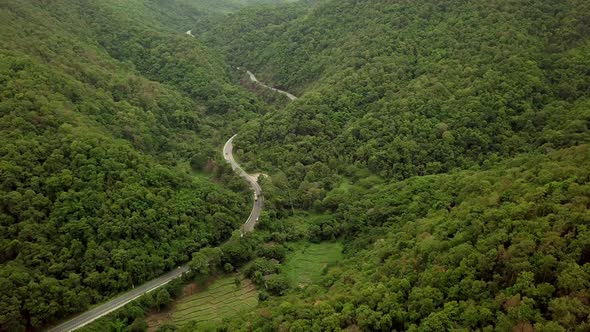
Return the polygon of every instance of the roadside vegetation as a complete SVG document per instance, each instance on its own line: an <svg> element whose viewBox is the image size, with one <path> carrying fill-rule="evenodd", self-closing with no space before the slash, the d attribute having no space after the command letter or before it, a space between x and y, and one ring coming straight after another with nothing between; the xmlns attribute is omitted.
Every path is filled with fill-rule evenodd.
<svg viewBox="0 0 590 332"><path fill-rule="evenodd" d="M343 248L341 243L335 242L323 242L321 243L299 243L293 246L292 251L288 254L285 262L282 268L282 272L286 275L290 283L291 287L298 288L304 288L310 285L317 284L321 281L322 277L329 269L333 265L339 262L342 258L342 252Z"/></svg>
<svg viewBox="0 0 590 332"><path fill-rule="evenodd" d="M159 331L530 331L553 332L590 330L590 2L582 0L496 1L476 0L264 1L242 8L246 1L199 2L188 0L163 1L39 2L28 0L0 5L0 66L0 166L0 331L38 330L188 261L191 273L88 326L83 330L145 331L147 314L169 310L172 318ZM251 196L244 182L221 160L220 146L236 132L235 154L245 170L269 174L260 180L266 205L254 232L242 236L236 230L249 214ZM263 82L301 97L292 103L249 83L237 66L251 70ZM218 281L189 296L183 296L183 285L214 279Z"/></svg>
<svg viewBox="0 0 590 332"><path fill-rule="evenodd" d="M193 295L183 298L175 304L172 315L172 324L181 327L186 325L193 326L197 329L200 324L208 324L212 322L220 323L224 318L229 318L235 315L242 314L242 312L256 307L258 300L258 295L255 287L250 280L239 277L229 276L217 280L203 290Z"/></svg>
<svg viewBox="0 0 590 332"><path fill-rule="evenodd" d="M259 230L284 235L285 240L341 238L345 259L329 269L323 281L307 290L269 299L260 305L267 313L254 312L219 326L231 330L265 329L298 331L356 329L367 331L525 330L550 331L585 331L590 310L589 257L589 184L590 60L590 8L585 0L520 2L502 1L383 1L347 2L328 0L277 7L273 12L259 7L239 12L202 36L208 44L224 51L229 62L251 69L261 81L301 96L279 112L269 113L245 125L234 147L247 168L265 169L271 178L263 185L268 203ZM308 211L304 218L296 217L300 210Z"/></svg>
<svg viewBox="0 0 590 332"><path fill-rule="evenodd" d="M249 203L245 185L218 156L217 147L246 120L271 108L233 82L225 64L216 53L175 29L174 23L158 14L167 10L165 2L107 1L98 3L68 0L55 2L15 1L0 4L0 141L0 330L14 331L37 330L151 279L190 260L192 252L227 239L249 213ZM173 6L172 14L180 19L202 14ZM189 176L192 171L207 175L196 177Z"/></svg>

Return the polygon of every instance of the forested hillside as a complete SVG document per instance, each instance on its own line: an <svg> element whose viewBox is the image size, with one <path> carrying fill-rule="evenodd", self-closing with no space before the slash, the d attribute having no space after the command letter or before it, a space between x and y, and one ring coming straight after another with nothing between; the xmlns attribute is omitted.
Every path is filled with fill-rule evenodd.
<svg viewBox="0 0 590 332"><path fill-rule="evenodd" d="M227 172L221 165L216 165L217 149L230 134L233 120L243 121L267 108L231 83L226 66L217 55L173 25L202 15L191 7L156 1L62 1L12 1L0 3L0 140L0 330L16 331L41 327L157 276L189 260L192 252L227 238L247 218L247 195L234 193L204 176L194 177L189 173L218 167L218 175ZM165 11L173 17L162 16Z"/></svg>
<svg viewBox="0 0 590 332"><path fill-rule="evenodd" d="M327 270L322 284L302 288L292 284L285 296L263 299L260 309L219 325L229 330L337 331L341 329L371 331L493 331L586 331L590 309L589 175L590 71L590 8L587 1L319 1L245 10L230 16L203 35L208 44L222 50L230 63L253 70L262 81L302 96L284 109L246 124L235 145L252 167L273 171L264 185L267 204L260 230L287 240L304 237L315 241L343 239L347 260ZM310 211L323 217L309 218L305 227L297 209Z"/></svg>
<svg viewBox="0 0 590 332"><path fill-rule="evenodd" d="M220 275L232 273L236 295L243 280L249 287L248 302L258 297L258 305L238 314L227 308L223 320L202 322L182 318L183 326L161 325L159 331L586 331L590 329L590 2L582 0L539 1L389 0L227 0L21 1L0 2L0 231L0 331L39 330L189 261L191 281L204 281L198 288ZM178 283L131 304L88 327L89 331L145 330L150 309L160 313L183 288ZM222 161L219 150L225 140L237 133L233 150L247 170L261 172L264 208L253 234L231 233L248 217L250 192ZM263 83L298 95L292 103L260 85L249 84L244 70L252 70ZM331 250L328 256L306 260L308 243ZM185 300L185 313L213 311L194 293L198 309ZM322 271L297 271L311 266Z"/></svg>
<svg viewBox="0 0 590 332"><path fill-rule="evenodd" d="M379 184L367 179L341 190L330 200L323 201L333 216L316 226L316 242L344 235L347 260L328 270L321 284L301 289L296 288L286 296L265 300L260 309L221 325L230 331L269 330L312 331L336 331L343 329L369 331L572 331L588 331L590 276L590 240L588 207L590 203L590 150L587 144L542 155L527 155L481 169L439 175L416 177L395 183ZM300 231L296 225L279 220L265 223L269 231L285 232L286 238L295 238Z"/></svg>
<svg viewBox="0 0 590 332"><path fill-rule="evenodd" d="M481 163L485 160L528 152L564 147L581 142L586 134L588 117L587 101L590 84L588 77L589 60L588 23L590 12L586 1L489 2L485 1L410 2L406 1L335 2L330 0L311 7L297 6L282 7L276 14L252 10L230 17L208 37L211 43L225 47L230 61L254 70L262 79L305 96L282 112L270 115L251 125L241 140L246 151L266 151L245 156L263 168L277 166L287 173L299 173L300 162L306 169L326 167L342 174L355 172L358 167L389 178L401 179L419 175L440 173ZM296 16L289 20L284 19L291 14Z"/></svg>

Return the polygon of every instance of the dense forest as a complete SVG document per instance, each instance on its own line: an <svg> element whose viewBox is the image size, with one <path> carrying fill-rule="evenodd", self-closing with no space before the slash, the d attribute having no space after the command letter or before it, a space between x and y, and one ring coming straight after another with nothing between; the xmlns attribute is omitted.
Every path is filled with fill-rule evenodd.
<svg viewBox="0 0 590 332"><path fill-rule="evenodd" d="M292 1L266 0L24 1L0 2L0 199L0 331L38 330L190 261L191 272L184 280L202 280L232 271L252 280L259 292L257 308L223 321L160 326L160 331L589 331L590 308L590 3L583 0L538 1L388 0L361 1L313 0ZM324 268L321 282L306 286L290 284L283 264L297 242L339 241L344 247L344 260ZM164 308L182 293L180 281L130 305L89 327L89 331L144 331L148 312ZM247 217L251 202L244 183L220 160L222 143L236 132L235 154L246 169L269 174L260 180L266 204L255 232L242 236L234 231ZM253 71L261 81L300 96L293 102L251 83L238 67Z"/></svg>
<svg viewBox="0 0 590 332"><path fill-rule="evenodd" d="M295 6L287 6L273 17L252 10L227 19L212 35L212 42L226 48L230 61L256 69L260 76L280 87L302 93L306 96L284 110L249 124L242 139L245 156L264 169L278 167L286 173L296 173L299 166L326 167L338 173L354 173L359 168L387 178L404 179L413 176L441 173L478 164L491 159L564 147L579 143L587 124L589 46L587 42L589 9L586 1L488 2L468 2L456 1L411 3L383 1L351 2L325 2L281 25L287 15L298 12ZM243 20L257 21L261 16L268 25L257 29L255 24L244 27Z"/></svg>
<svg viewBox="0 0 590 332"><path fill-rule="evenodd" d="M163 12L189 20L204 14L165 2L67 1L12 1L0 3L1 39L0 60L0 179L0 330L15 331L39 328L155 277L187 261L199 248L219 243L242 223L248 212L248 197L241 192L244 187L217 158L217 147L243 122L268 108L232 82L226 66L215 53L175 28L167 17L155 20ZM216 177L203 176L204 170Z"/></svg>
<svg viewBox="0 0 590 332"><path fill-rule="evenodd" d="M262 301L258 310L244 314L217 327L231 331L272 330L305 331L336 331L346 328L365 331L510 331L584 331L588 329L590 273L590 240L588 207L590 203L590 147L586 144L542 155L521 156L492 166L446 174L417 177L393 183L381 183L375 179L360 179L354 185L332 191L320 207L330 212L329 217L310 225L302 232L300 221L291 218L265 221L262 229L271 233L280 232L285 240L304 238L316 241L344 238L346 260L326 271L322 284L301 289L296 286L282 297L270 297ZM200 330L199 326L182 330ZM268 236L274 243L278 237Z"/></svg>
<svg viewBox="0 0 590 332"><path fill-rule="evenodd" d="M327 272L323 286L294 290L286 296L263 301L260 309L225 325L228 330L260 330L320 331L350 328L370 331L527 330L551 331L586 330L590 309L590 269L588 159L590 108L590 7L586 1L566 1L323 1L244 10L229 16L201 36L210 44L223 51L230 63L252 69L264 81L302 96L283 110L266 115L245 125L236 146L251 167L272 171L268 182L263 183L268 204L261 226L271 232L286 232L286 239L305 238L317 240L343 239L348 259ZM327 216L303 229L288 217L300 209Z"/></svg>

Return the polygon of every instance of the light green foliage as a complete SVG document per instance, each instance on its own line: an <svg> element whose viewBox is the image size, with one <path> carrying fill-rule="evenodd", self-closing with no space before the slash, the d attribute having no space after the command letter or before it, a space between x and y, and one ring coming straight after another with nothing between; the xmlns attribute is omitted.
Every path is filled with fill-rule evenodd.
<svg viewBox="0 0 590 332"><path fill-rule="evenodd" d="M345 232L344 246L347 259L328 270L320 292L309 286L305 291L288 295L293 316L273 323L256 320L256 313L242 319L256 322L257 326L298 326L300 320L317 322L332 317L331 313L313 309L318 302L336 310L336 321L340 326L356 325L365 330L401 330L432 331L459 328L474 330L495 326L503 330L533 326L548 330L583 330L588 327L584 320L590 312L590 307L580 299L587 299L588 247L588 193L590 189L590 145L581 145L544 155L527 155L498 164L487 170L473 170L426 177L416 177L366 190L356 186L360 198L341 206L336 212L341 218ZM306 265L293 263L306 259L300 251L295 251L285 262L286 275L297 275ZM262 304L275 315L281 315L277 300L271 298ZM352 314L345 310L350 305L357 309ZM227 323L230 328L241 321ZM311 318L304 313L312 309Z"/></svg>
<svg viewBox="0 0 590 332"><path fill-rule="evenodd" d="M263 81L301 96L282 111L270 113L245 125L236 147L252 168L267 169L272 176L265 184L270 196L259 228L277 242L302 239L322 240L328 233L343 239L345 260L328 271L323 283L285 294L283 300L271 297L262 303L272 321L253 313L226 323L228 330L251 321L253 330L325 330L334 327L367 330L437 331L441 330L582 330L588 329L590 249L588 204L590 176L589 86L590 48L588 24L590 9L587 1L399 1L342 1L328 0L267 8L255 8L231 15L204 35L207 43L224 51L230 63L251 69ZM298 210L306 210L310 217L302 217ZM312 213L323 213L320 223Z"/></svg>
<svg viewBox="0 0 590 332"><path fill-rule="evenodd" d="M174 319L187 330L333 331L341 329L372 331L491 331L496 330L587 331L590 312L590 188L590 39L590 2L582 0L554 1L373 0L369 1L305 0L298 2L252 0L263 5L238 11L247 0L22 1L0 4L0 250L0 330L42 329L45 325L149 279L193 257L192 267L202 276L219 269L244 271L265 288L258 310L252 310L258 299L249 281L237 289L234 278L181 302ZM266 204L255 233L242 237L237 232L217 249L203 249L223 242L248 214L247 195L237 195L222 187L244 191L245 182L235 176L216 151L226 138L239 131L234 150L246 169L266 171L271 177L262 179ZM278 112L238 86L238 66L253 70L262 81L301 96ZM156 293L114 314L104 325L113 330L144 327L140 317L179 292L168 290L168 295ZM267 90L262 98L280 107L286 104L273 99ZM196 171L207 165L209 175L189 176ZM183 33L192 28L195 38Z"/></svg>
<svg viewBox="0 0 590 332"><path fill-rule="evenodd" d="M179 165L186 165L191 157L199 153L212 154L231 131L224 126L239 117L255 116L258 102L231 83L224 64L216 54L181 32L164 29L169 23L156 12L134 2L107 1L98 3L66 0L49 2L11 1L0 6L0 162L0 313L0 330L19 331L28 326L36 330L158 276L190 259L190 253L225 239L247 216L247 196L233 193L208 177L192 178ZM231 112L231 116L221 119L215 112ZM232 172L221 169L217 174L222 179Z"/></svg>
<svg viewBox="0 0 590 332"><path fill-rule="evenodd" d="M208 276L212 272L217 270L221 262L222 250L216 247L214 248L204 248L197 252L192 255L192 260L189 262L189 266L192 271L198 275L204 276Z"/></svg>
<svg viewBox="0 0 590 332"><path fill-rule="evenodd" d="M588 140L588 75L578 69L590 66L586 22L589 4L579 1L564 2L537 1L530 6L520 2L452 1L434 2L383 1L357 2L324 1L314 6L302 4L285 6L270 12L264 9L245 11L229 17L207 36L211 44L226 50L230 61L255 71L262 80L304 96L280 112L267 114L264 118L248 124L237 145L244 150L244 159L265 170L279 169L288 175L292 190L297 190L294 207L332 208L332 202L323 207L319 204L337 182L331 175L349 175L353 168L396 180L417 176L442 173L483 163L489 159L564 147ZM316 171L328 169L328 175ZM315 174L322 174L320 182Z"/></svg>
<svg viewBox="0 0 590 332"><path fill-rule="evenodd" d="M317 283L321 279L322 275L329 265L334 264L341 260L343 247L341 243L323 242L316 244L300 243L295 246L294 250L287 255L287 259L283 266L283 273L287 276L293 287L297 288L307 286L313 283Z"/></svg>
<svg viewBox="0 0 590 332"><path fill-rule="evenodd" d="M192 321L197 322L217 322L237 314L244 310L250 309L256 306L257 302L257 292L251 282L247 279L241 280L240 286L236 286L235 278L231 277L225 277L217 280L210 285L205 289L191 296L184 298L177 303L173 313L173 323L178 326L182 326Z"/></svg>

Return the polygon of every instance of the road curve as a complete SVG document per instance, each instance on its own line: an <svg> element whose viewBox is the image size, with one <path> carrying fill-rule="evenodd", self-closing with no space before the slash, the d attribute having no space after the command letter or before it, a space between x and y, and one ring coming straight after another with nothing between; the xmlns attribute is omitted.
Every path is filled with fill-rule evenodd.
<svg viewBox="0 0 590 332"><path fill-rule="evenodd" d="M49 332L69 332L80 328L120 308L138 298L164 285L188 272L189 269L188 264L179 267L161 276L135 288L107 302L97 306L46 331ZM245 172L235 160L233 157L233 140L237 134L228 139L223 148L223 153L225 160L231 164L233 170L248 181L253 191L254 199L253 207L248 218L241 228L241 234L247 233L253 231L262 210L263 204L262 190L257 181L257 176L251 175ZM254 74L249 71L246 71L252 81L268 89L285 95L292 101L297 99L297 97L285 91L271 87L257 80ZM185 33L190 36L195 37L190 30Z"/></svg>
<svg viewBox="0 0 590 332"><path fill-rule="evenodd" d="M247 220L243 225L241 229L242 234L249 232L251 232L258 221L263 205L263 201L262 190L257 181L257 176L251 175L245 172L235 160L233 156L233 139L238 135L236 134L229 139L225 144L223 150L224 159L231 164L233 170L239 175L248 181L253 191L254 201L252 210Z"/></svg>
<svg viewBox="0 0 590 332"><path fill-rule="evenodd" d="M190 269L187 264L171 271L160 277L150 281L110 300L64 322L46 331L49 332L69 332L80 328L120 308L143 295L148 293L166 284L175 279L180 277ZM224 157L231 165L233 170L248 181L256 195L251 213L246 221L242 226L240 230L242 234L252 231L260 215L263 204L262 190L257 181L257 177L246 173L234 159L232 153L233 148L232 141L238 135L233 135L225 144L223 148Z"/></svg>
<svg viewBox="0 0 590 332"><path fill-rule="evenodd" d="M292 101L296 100L298 98L297 97L290 93L286 91L281 90L267 85L259 81L253 73L248 70L246 71L249 76L251 81L273 91L277 92L286 96Z"/></svg>

